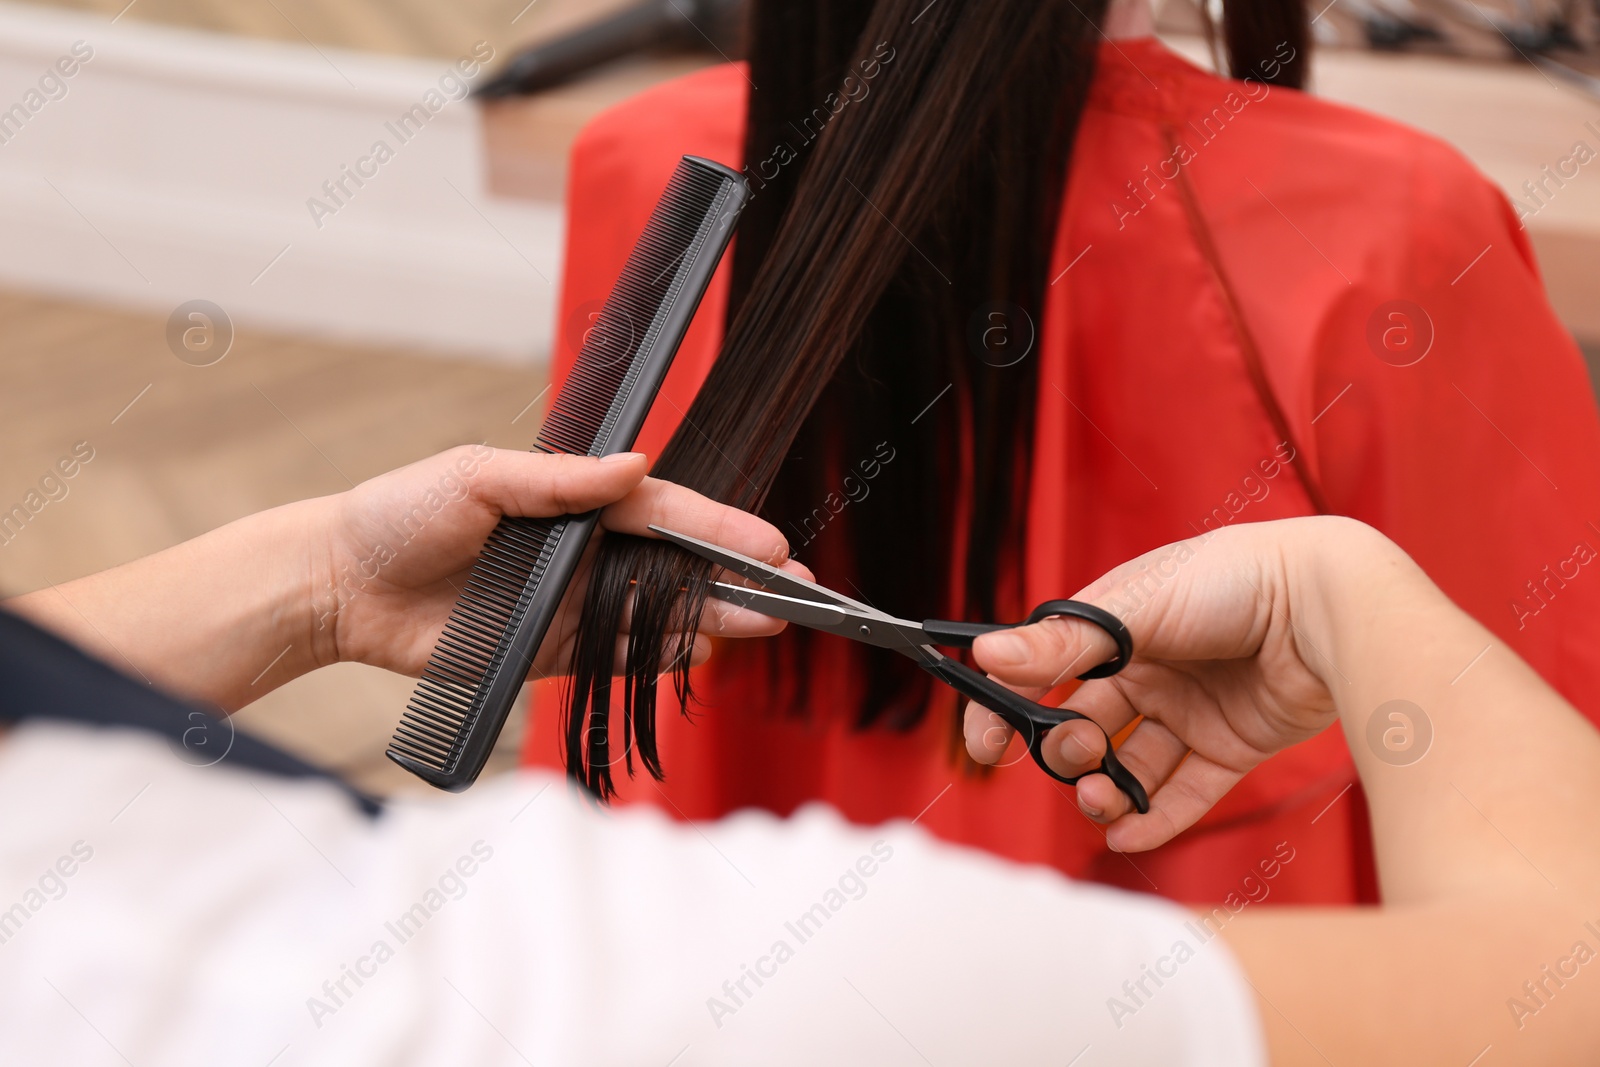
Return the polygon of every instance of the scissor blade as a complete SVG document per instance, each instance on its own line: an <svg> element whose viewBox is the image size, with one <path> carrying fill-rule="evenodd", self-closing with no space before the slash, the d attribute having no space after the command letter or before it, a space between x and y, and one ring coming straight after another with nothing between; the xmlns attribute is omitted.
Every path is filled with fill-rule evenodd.
<svg viewBox="0 0 1600 1067"><path fill-rule="evenodd" d="M927 658L926 652L934 651L922 644L927 638L918 624L877 613L865 614L846 607L819 604L810 600L802 600L759 589L714 581L710 592L713 597L756 611L762 614L863 643L897 651L921 662Z"/></svg>
<svg viewBox="0 0 1600 1067"><path fill-rule="evenodd" d="M881 612L826 588L734 551L688 535L651 524L648 528L664 539L770 590L795 599L842 608L877 618L888 618Z"/></svg>
<svg viewBox="0 0 1600 1067"><path fill-rule="evenodd" d="M836 606L820 604L810 600L802 600L765 590L719 582L713 582L710 595L726 602L750 609L764 615L823 631L843 635L851 635L856 625L845 609Z"/></svg>

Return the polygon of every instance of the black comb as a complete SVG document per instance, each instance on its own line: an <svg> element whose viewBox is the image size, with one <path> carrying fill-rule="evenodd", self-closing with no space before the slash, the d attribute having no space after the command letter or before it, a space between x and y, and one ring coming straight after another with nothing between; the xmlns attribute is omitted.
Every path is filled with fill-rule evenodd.
<svg viewBox="0 0 1600 1067"><path fill-rule="evenodd" d="M549 519L504 517L486 543L387 749L387 757L436 787L459 792L471 785L485 765L598 520L598 511ZM739 172L702 158L683 157L582 346L573 371L556 396L536 439L535 451L597 456L626 451L632 446L709 281L724 252L749 191Z"/></svg>

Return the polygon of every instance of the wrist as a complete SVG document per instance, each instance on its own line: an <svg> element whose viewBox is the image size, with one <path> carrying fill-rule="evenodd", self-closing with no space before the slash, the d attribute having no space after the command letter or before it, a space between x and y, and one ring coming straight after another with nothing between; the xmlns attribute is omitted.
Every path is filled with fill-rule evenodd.
<svg viewBox="0 0 1600 1067"><path fill-rule="evenodd" d="M183 565L188 573L202 579L210 576L218 601L214 618L230 628L235 648L217 658L215 700L230 712L329 662L319 640L310 606L313 577L326 550L325 526L316 500L288 504L238 521L180 547L197 549Z"/></svg>
<svg viewBox="0 0 1600 1067"><path fill-rule="evenodd" d="M344 600L339 589L334 540L343 493L330 496L301 501L277 510L287 513L284 518L292 525L297 546L298 570L291 585L294 613L302 643L306 646L311 671L346 660L339 639L339 623Z"/></svg>
<svg viewBox="0 0 1600 1067"><path fill-rule="evenodd" d="M161 612L186 615L185 633L154 646L170 687L216 704L230 713L322 665L309 603L311 577L325 541L316 500L286 505L240 519L149 559L159 570L138 578L145 588L182 586L183 594L162 598Z"/></svg>
<svg viewBox="0 0 1600 1067"><path fill-rule="evenodd" d="M1447 629L1445 620L1460 613L1405 552L1381 533L1355 520L1329 516L1307 530L1298 562L1304 567L1294 595L1297 639L1303 642L1303 660L1324 682L1342 719L1360 728L1377 703L1405 694L1392 692L1396 679L1406 677L1405 668L1429 642L1422 635L1434 636Z"/></svg>

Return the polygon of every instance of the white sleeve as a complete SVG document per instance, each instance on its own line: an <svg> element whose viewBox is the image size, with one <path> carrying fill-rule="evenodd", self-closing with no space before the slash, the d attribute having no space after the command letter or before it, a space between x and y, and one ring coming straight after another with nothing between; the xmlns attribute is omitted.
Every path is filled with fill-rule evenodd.
<svg viewBox="0 0 1600 1067"><path fill-rule="evenodd" d="M371 822L333 788L185 764L156 739L77 728L26 727L0 747L0 1031L17 1062L176 1064L629 1064L890 1064L1251 1065L1265 1062L1251 993L1225 946L1175 906L941 845L905 823L863 830L816 806L786 821L750 812L714 824L678 825L649 810L602 811L553 778L521 774L484 783L463 796L397 804Z"/></svg>

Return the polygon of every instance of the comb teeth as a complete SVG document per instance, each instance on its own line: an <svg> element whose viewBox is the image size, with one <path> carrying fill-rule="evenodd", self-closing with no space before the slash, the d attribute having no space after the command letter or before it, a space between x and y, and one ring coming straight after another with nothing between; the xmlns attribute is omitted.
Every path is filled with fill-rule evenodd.
<svg viewBox="0 0 1600 1067"><path fill-rule="evenodd" d="M440 788L459 790L471 785L487 759L598 519L594 513L550 519L503 518L484 546L386 751L390 759ZM596 455L629 448L729 237L747 190L740 175L720 165L686 156L676 171L591 330L538 435L536 450Z"/></svg>
<svg viewBox="0 0 1600 1067"><path fill-rule="evenodd" d="M679 167L585 339L570 376L555 399L537 437L538 444L549 451L600 455L621 403L626 398L640 363L639 354L651 351L660 310L669 305L682 283L681 264L701 231L707 213L727 187L727 179L719 174L691 167Z"/></svg>
<svg viewBox="0 0 1600 1067"><path fill-rule="evenodd" d="M538 586L554 546L556 522L507 517L490 536L416 688L388 750L444 774L454 765L482 683L504 658L504 636L525 615L527 603L523 593Z"/></svg>

